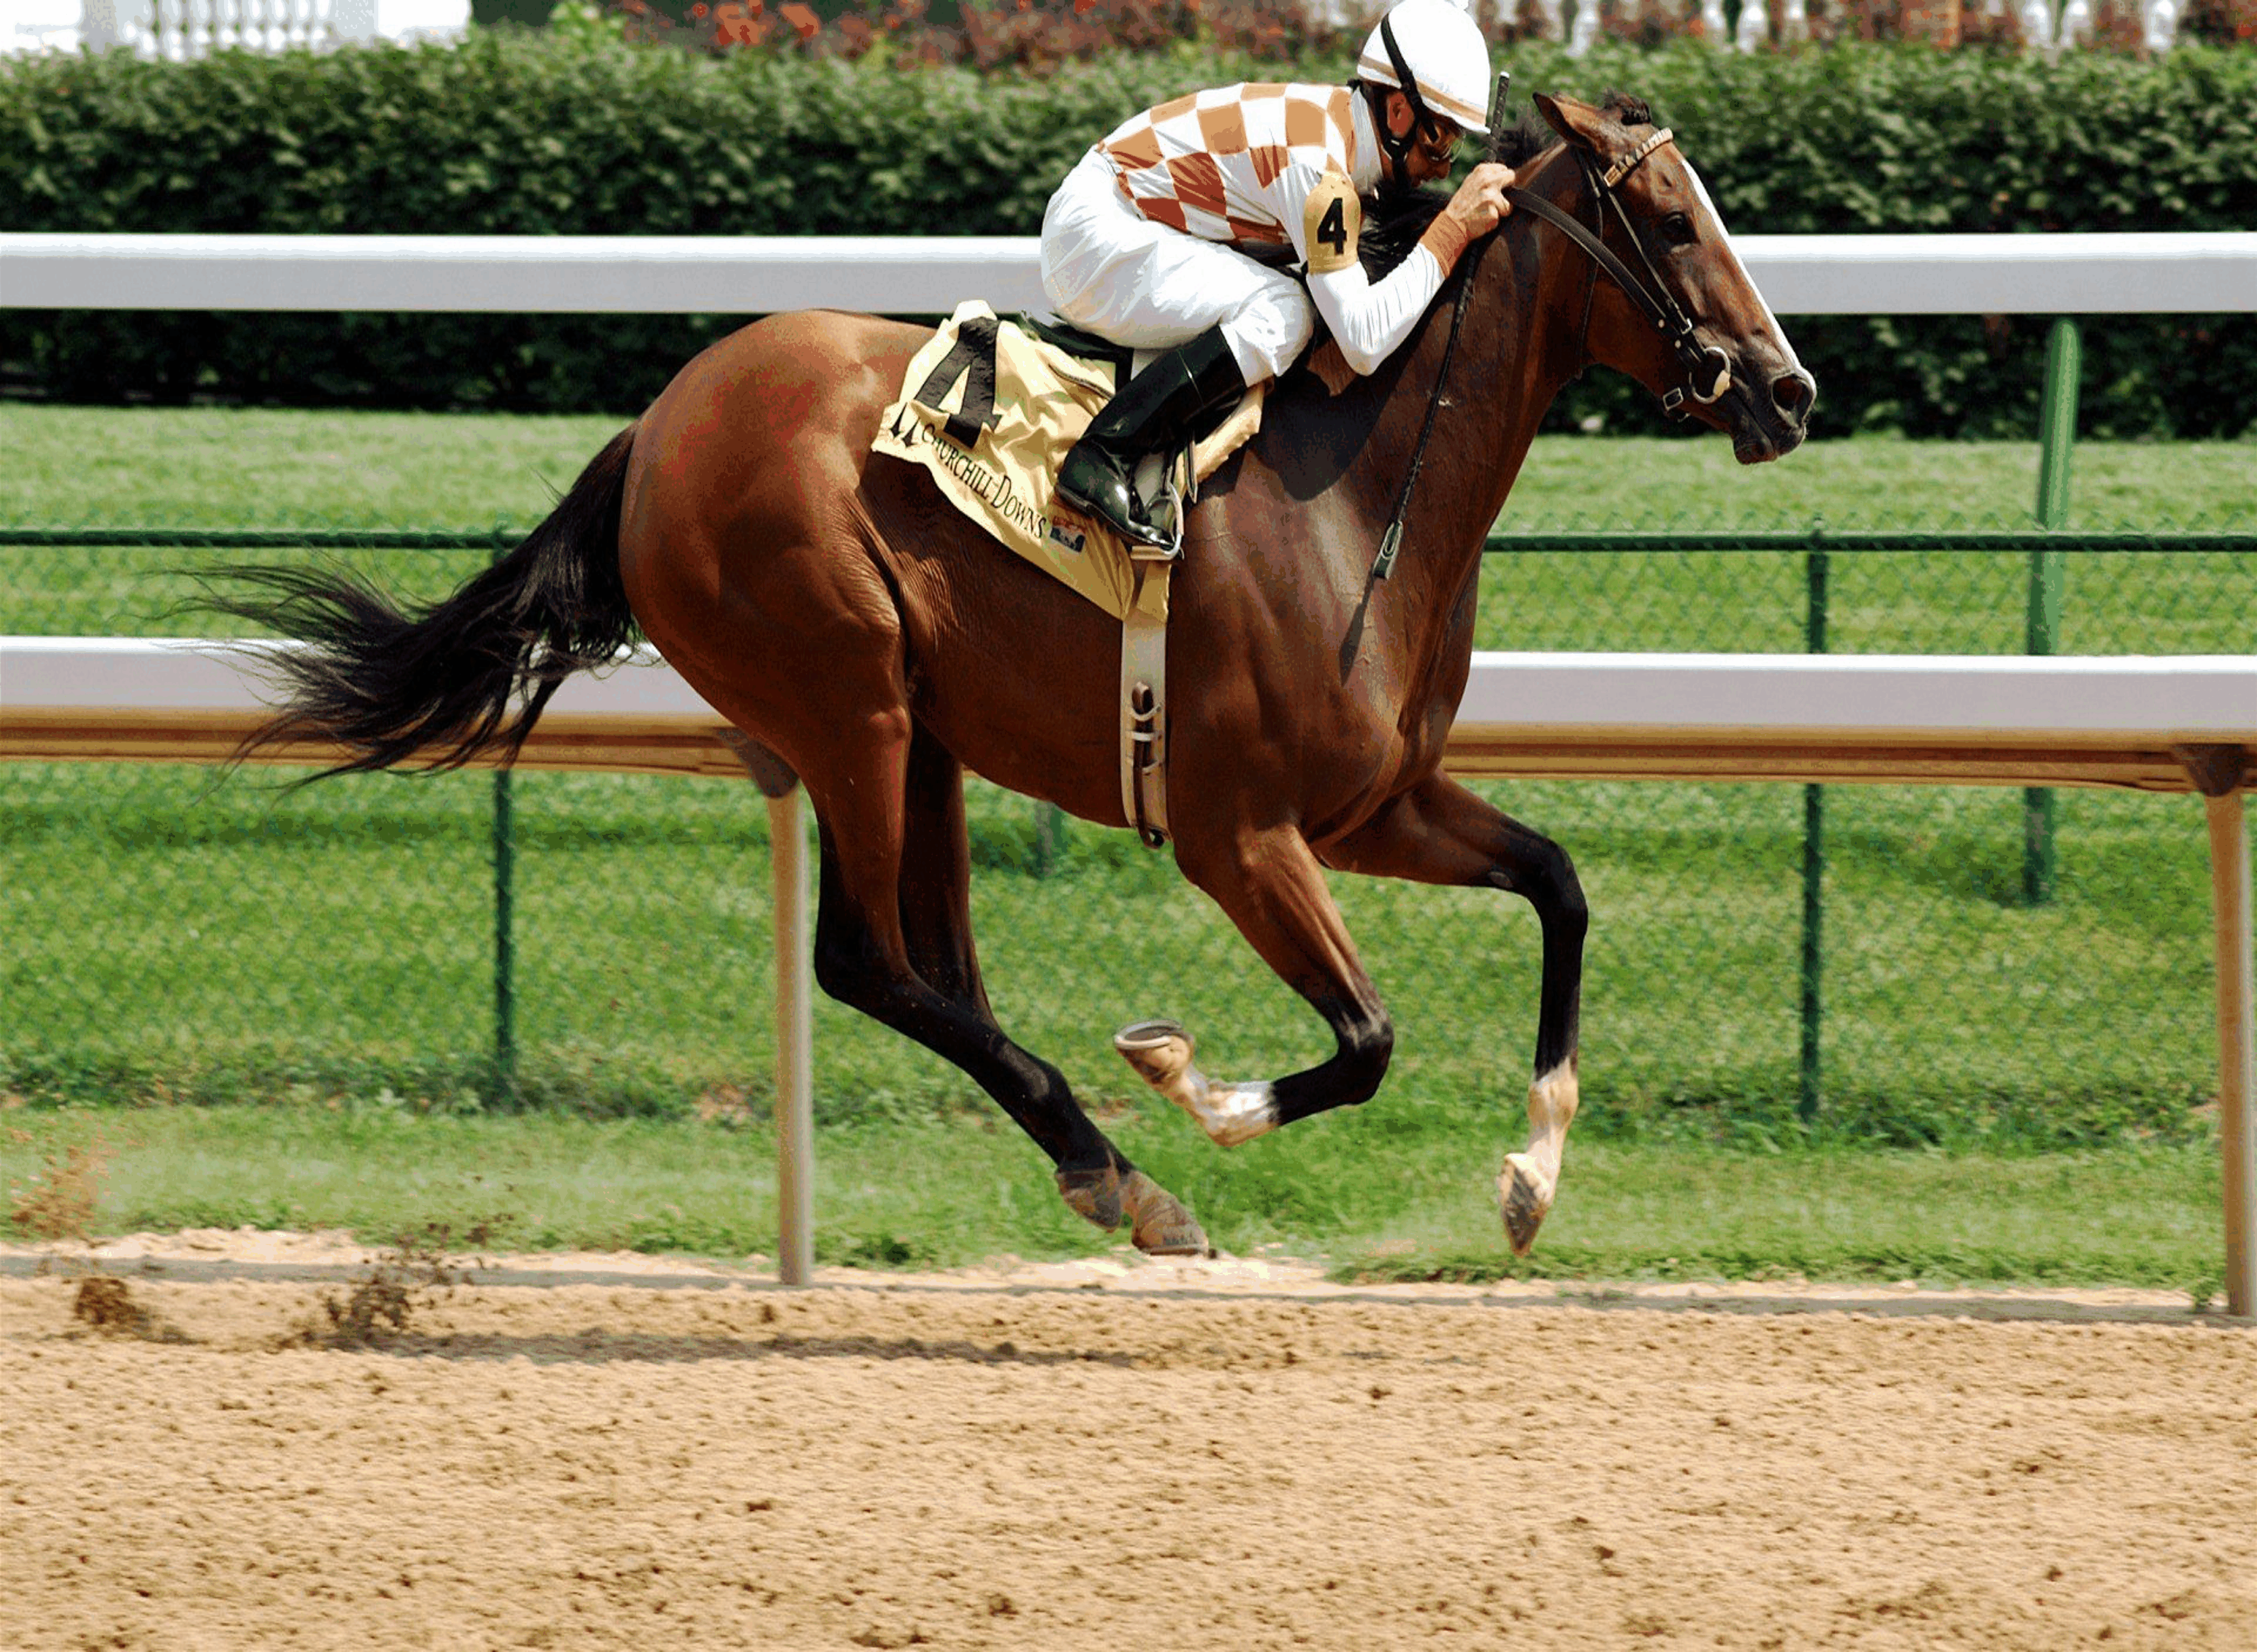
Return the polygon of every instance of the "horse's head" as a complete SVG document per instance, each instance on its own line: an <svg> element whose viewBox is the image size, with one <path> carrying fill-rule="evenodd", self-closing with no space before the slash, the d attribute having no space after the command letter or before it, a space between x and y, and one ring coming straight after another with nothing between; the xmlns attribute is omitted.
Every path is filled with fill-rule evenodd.
<svg viewBox="0 0 2257 1652"><path fill-rule="evenodd" d="M1694 168L1637 100L1616 96L1603 109L1539 93L1534 102L1581 168L1582 182L1571 209L1578 221L1599 231L1614 265L1595 257L1583 345L1590 358L1623 371L1660 397L1673 413L1686 413L1731 435L1738 461L1752 464L1780 456L1801 443L1816 387L1733 250L1721 219Z"/></svg>

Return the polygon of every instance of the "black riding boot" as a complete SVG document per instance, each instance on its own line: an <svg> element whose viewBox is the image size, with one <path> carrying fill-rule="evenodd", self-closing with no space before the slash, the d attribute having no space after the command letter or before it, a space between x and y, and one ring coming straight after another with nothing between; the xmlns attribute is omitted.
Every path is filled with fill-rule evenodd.
<svg viewBox="0 0 2257 1652"><path fill-rule="evenodd" d="M1098 518L1129 540L1156 547L1167 547L1172 540L1147 521L1130 481L1139 460L1149 454L1183 448L1200 415L1243 393L1247 384L1218 325L1154 360L1121 391L1090 425L1060 466L1055 495L1068 505Z"/></svg>

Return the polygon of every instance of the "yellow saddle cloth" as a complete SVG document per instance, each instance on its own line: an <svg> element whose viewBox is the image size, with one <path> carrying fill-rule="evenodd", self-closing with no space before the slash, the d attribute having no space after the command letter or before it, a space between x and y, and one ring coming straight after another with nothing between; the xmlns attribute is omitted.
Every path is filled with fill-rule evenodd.
<svg viewBox="0 0 2257 1652"><path fill-rule="evenodd" d="M1015 553L1043 568L1117 619L1140 610L1149 618L1164 620L1167 580L1147 578L1118 536L1074 512L1052 517L1051 497L1058 464L1115 391L1110 364L1083 360L997 317L985 302L964 301L909 364L899 398L886 409L872 450L923 465L948 499ZM1194 446L1188 478L1178 456L1178 485L1185 497L1259 428L1263 386L1256 386L1213 434Z"/></svg>

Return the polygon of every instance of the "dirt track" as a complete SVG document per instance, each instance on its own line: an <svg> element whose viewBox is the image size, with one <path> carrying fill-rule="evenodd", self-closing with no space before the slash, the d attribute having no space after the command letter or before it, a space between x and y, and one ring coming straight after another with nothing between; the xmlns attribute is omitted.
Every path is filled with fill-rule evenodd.
<svg viewBox="0 0 2257 1652"><path fill-rule="evenodd" d="M138 1335L96 1334L73 1322L64 1281L0 1279L0 1647L216 1648L268 1647L1203 1648L1461 1646L2252 1647L2257 1622L2257 1331L2196 1324L1985 1322L1923 1314L1765 1313L1240 1293L913 1288L657 1290L619 1286L459 1289L381 1351L280 1346L338 1285L133 1282L158 1321Z"/></svg>

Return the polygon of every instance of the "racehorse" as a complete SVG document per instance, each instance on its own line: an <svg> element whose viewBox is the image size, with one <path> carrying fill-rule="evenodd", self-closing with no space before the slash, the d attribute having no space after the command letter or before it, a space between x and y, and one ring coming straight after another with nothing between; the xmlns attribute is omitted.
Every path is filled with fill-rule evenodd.
<svg viewBox="0 0 2257 1652"><path fill-rule="evenodd" d="M564 677L612 661L636 630L769 761L803 782L819 825L821 872L814 969L823 990L946 1057L983 1087L1049 1155L1071 1208L1157 1254L1208 1249L1192 1214L1125 1158L1084 1112L1058 1070L1011 1041L989 1008L970 927L965 770L1103 825L1121 826L1116 622L959 515L919 467L870 451L925 328L867 316L817 310L764 318L708 348L592 460L549 517L506 556L442 602L410 611L334 570L246 570L260 591L216 604L308 641L279 666L283 702L251 744L324 739L351 754L329 773L511 759ZM1227 1146L1375 1094L1390 1064L1393 1028L1321 876L1327 868L1519 894L1540 919L1542 977L1527 1149L1507 1155L1497 1182L1509 1242L1525 1254L1555 1197L1566 1133L1577 1109L1578 1003L1587 906L1567 853L1444 776L1439 765L1469 666L1482 545L1556 392L1593 363L1622 371L1678 410L1729 434L1742 463L1777 458L1801 441L1816 389L1739 262L1695 171L1639 100L1612 94L1602 107L1539 95L1540 115L1492 146L1519 170L1511 216L1467 256L1408 342L1363 378L1321 342L1271 389L1260 433L1206 483L1187 516L1171 598L1167 808L1178 865L1331 1027L1334 1054L1272 1084L1210 1080L1173 1022L1138 1022L1115 1040L1138 1071ZM1366 242L1407 248L1444 200L1430 191L1397 206ZM1401 528L1399 563L1374 567L1390 521Z"/></svg>

